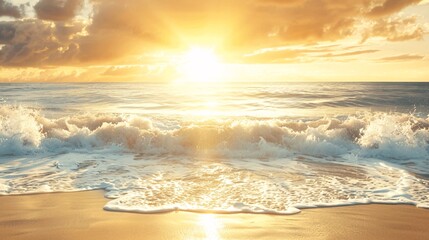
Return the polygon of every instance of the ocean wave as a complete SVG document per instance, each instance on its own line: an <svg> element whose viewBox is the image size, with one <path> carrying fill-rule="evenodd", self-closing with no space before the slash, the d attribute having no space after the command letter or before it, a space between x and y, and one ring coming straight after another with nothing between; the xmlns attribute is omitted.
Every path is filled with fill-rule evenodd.
<svg viewBox="0 0 429 240"><path fill-rule="evenodd" d="M148 155L179 154L187 155L204 154L221 157L252 157L257 158L286 157L296 153L314 156L336 156L351 153L361 156L400 160L427 158L429 154L429 120L409 114L389 113L364 113L338 118L323 118L312 121L280 119L256 120L201 120L168 122L139 116L111 114L85 114L54 119L44 117L40 111L20 106L2 105L0 109L0 155L22 155L39 152L70 152L81 149L99 149L113 147L120 148L124 151Z"/></svg>
<svg viewBox="0 0 429 240"><path fill-rule="evenodd" d="M420 207L429 208L429 182L401 169L376 162L355 165L344 163L319 162L305 157L296 157L262 161L237 159L218 160L199 158L171 157L137 158L130 154L110 154L102 152L63 154L50 157L31 156L27 158L11 159L4 162L0 167L0 195L80 191L102 189L106 191L105 196L111 200L105 206L105 210L147 213L182 211L224 213L253 213L292 214L307 208L375 203L410 204Z"/></svg>
<svg viewBox="0 0 429 240"><path fill-rule="evenodd" d="M175 120L143 117L134 115L104 114L86 114L57 118L47 118L38 110L20 106L0 105L0 195L75 191L104 189L108 198L112 199L104 208L108 210L150 213L181 210L185 211L235 213L240 212L285 214L297 213L302 208L375 203L394 203L411 204L421 207L429 207L429 181L423 176L428 174L429 164L429 120L409 114L369 112L335 118L324 118L313 120L279 119L253 120L197 120Z"/></svg>

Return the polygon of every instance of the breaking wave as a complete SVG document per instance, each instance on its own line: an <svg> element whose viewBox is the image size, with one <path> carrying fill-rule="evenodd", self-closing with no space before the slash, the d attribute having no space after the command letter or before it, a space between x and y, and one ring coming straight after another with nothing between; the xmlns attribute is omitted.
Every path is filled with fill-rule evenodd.
<svg viewBox="0 0 429 240"><path fill-rule="evenodd" d="M112 199L104 208L110 210L150 213L180 210L189 211L240 212L288 214L299 212L302 208L372 203L406 203L429 208L429 119L410 114L371 112L339 117L328 117L310 120L283 119L245 120L230 119L214 120L176 120L116 114L84 114L58 118L46 118L39 110L20 106L0 105L0 195L104 189L107 197Z"/></svg>
<svg viewBox="0 0 429 240"><path fill-rule="evenodd" d="M4 105L0 107L0 155L22 155L39 152L70 152L76 150L86 150L107 148L148 155L180 154L185 155L206 154L219 157L252 157L257 158L286 157L296 153L314 156L336 156L352 152L361 156L400 160L427 158L429 154L429 120L409 114L387 113L365 113L338 118L325 118L307 121L282 119L260 120L215 120L180 122L157 120L137 116L110 114L89 114L50 119L43 116L39 111L19 106Z"/></svg>

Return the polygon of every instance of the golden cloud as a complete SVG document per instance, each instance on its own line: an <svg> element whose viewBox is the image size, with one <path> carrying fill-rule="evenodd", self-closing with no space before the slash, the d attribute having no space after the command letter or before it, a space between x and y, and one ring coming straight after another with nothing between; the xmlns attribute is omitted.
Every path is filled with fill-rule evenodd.
<svg viewBox="0 0 429 240"><path fill-rule="evenodd" d="M425 33L424 29L415 16L400 15L396 14L409 6L419 4L421 0L295 0L291 1L273 0L208 0L204 1L186 0L159 0L155 1L145 0L91 0L88 6L92 8L92 13L87 22L80 22L73 19L82 7L83 0L41 0L33 7L39 19L19 20L0 24L0 42L5 45L0 49L0 61L3 66L37 66L110 63L125 62L129 59L145 53L160 51L177 51L193 45L204 45L215 48L232 59L243 59L243 55L265 48L340 41L351 36L361 36L364 40L374 37L381 37L388 41L403 41L422 38ZM245 59L245 61L272 62L279 58L294 58L301 52L285 51L281 53L269 53ZM357 52L349 54L362 54L368 52Z"/></svg>
<svg viewBox="0 0 429 240"><path fill-rule="evenodd" d="M404 61L417 60L421 60L425 57L420 55L405 54L403 55L399 55L388 57L382 58L379 60L384 61Z"/></svg>

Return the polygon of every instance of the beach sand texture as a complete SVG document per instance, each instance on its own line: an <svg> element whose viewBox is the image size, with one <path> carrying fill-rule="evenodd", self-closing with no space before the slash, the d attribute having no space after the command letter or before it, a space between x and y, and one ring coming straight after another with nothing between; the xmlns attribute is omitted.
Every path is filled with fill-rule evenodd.
<svg viewBox="0 0 429 240"><path fill-rule="evenodd" d="M103 211L103 205L108 201L103 196L103 191L91 191L87 192L44 194L0 197L0 240L44 240L53 239L57 240L80 239L84 240L133 239L379 239L409 239L423 240L429 238L429 211L406 205L363 205L343 207L311 209L307 209L296 215L238 214L202 214L182 212L177 212L161 214L140 214Z"/></svg>

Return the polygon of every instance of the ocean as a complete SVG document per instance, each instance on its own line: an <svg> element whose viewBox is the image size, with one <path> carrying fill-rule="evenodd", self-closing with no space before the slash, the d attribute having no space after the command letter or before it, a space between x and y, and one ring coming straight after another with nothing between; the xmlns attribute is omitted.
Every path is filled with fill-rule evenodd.
<svg viewBox="0 0 429 240"><path fill-rule="evenodd" d="M175 211L292 214L306 208L376 203L408 204L429 209L429 83L265 83L196 84L174 83L168 84L132 83L0 83L0 195L82 191L102 189L110 200L105 206L106 210L151 213Z"/></svg>

